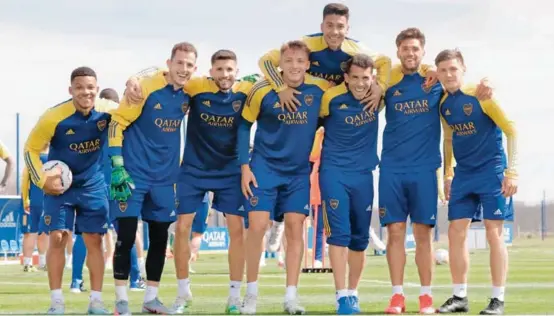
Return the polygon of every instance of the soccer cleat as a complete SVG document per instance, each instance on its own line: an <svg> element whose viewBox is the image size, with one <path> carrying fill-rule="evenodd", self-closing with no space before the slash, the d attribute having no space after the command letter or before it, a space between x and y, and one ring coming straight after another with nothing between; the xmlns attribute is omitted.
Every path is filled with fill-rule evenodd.
<svg viewBox="0 0 554 316"><path fill-rule="evenodd" d="M178 296L177 297L174 303L171 308L171 312L174 314L183 314L188 307L192 306L192 293L187 293L184 297Z"/></svg>
<svg viewBox="0 0 554 316"><path fill-rule="evenodd" d="M146 288L146 284L143 278L141 277L139 277L139 279L130 283L130 291L135 292L140 291L144 291Z"/></svg>
<svg viewBox="0 0 554 316"><path fill-rule="evenodd" d="M100 300L93 300L89 303L87 313L89 315L107 315L111 314L105 307L103 302Z"/></svg>
<svg viewBox="0 0 554 316"><path fill-rule="evenodd" d="M355 313L359 313L360 312L359 299L357 296L350 296L348 297L350 300L352 308Z"/></svg>
<svg viewBox="0 0 554 316"><path fill-rule="evenodd" d="M84 281L80 280L73 280L70 286L70 292L73 293L79 293L86 292L87 290L84 286Z"/></svg>
<svg viewBox="0 0 554 316"><path fill-rule="evenodd" d="M438 311L433 307L433 300L432 296L428 295L429 294L419 295L419 313L422 314L434 314Z"/></svg>
<svg viewBox="0 0 554 316"><path fill-rule="evenodd" d="M323 268L323 262L320 260L315 260L314 262L314 266L312 267L317 268Z"/></svg>
<svg viewBox="0 0 554 316"><path fill-rule="evenodd" d="M354 310L351 299L352 298L346 296L339 298L337 301L337 308L336 313L339 315L352 315L358 313Z"/></svg>
<svg viewBox="0 0 554 316"><path fill-rule="evenodd" d="M25 265L23 269L24 272L37 272L38 270L37 268L32 265Z"/></svg>
<svg viewBox="0 0 554 316"><path fill-rule="evenodd" d="M504 302L499 300L498 298L492 298L489 303L487 307L478 314L483 315L500 315L504 314Z"/></svg>
<svg viewBox="0 0 554 316"><path fill-rule="evenodd" d="M65 307L64 302L60 300L56 300L56 301L52 303L46 314L51 315L63 315L65 312Z"/></svg>
<svg viewBox="0 0 554 316"><path fill-rule="evenodd" d="M404 313L406 309L405 304L405 299L404 295L400 294L394 294L391 299L389 305L385 310L385 314L399 314Z"/></svg>
<svg viewBox="0 0 554 316"><path fill-rule="evenodd" d="M257 296L252 294L246 294L244 298L243 303L240 309L240 314L252 315L256 314L257 298Z"/></svg>
<svg viewBox="0 0 554 316"><path fill-rule="evenodd" d="M241 304L240 298L236 297L231 297L231 295L228 299L227 304L225 310L225 314L230 315L238 315L240 314L240 310Z"/></svg>
<svg viewBox="0 0 554 316"><path fill-rule="evenodd" d="M267 244L267 250L270 252L277 252L280 246L284 231L284 222L273 222L273 224L270 230L270 233Z"/></svg>
<svg viewBox="0 0 554 316"><path fill-rule="evenodd" d="M469 310L469 305L467 297L461 298L454 295L448 299L443 305L438 308L437 312L440 313L467 313Z"/></svg>
<svg viewBox="0 0 554 316"><path fill-rule="evenodd" d="M298 298L290 300L286 300L284 303L284 312L290 315L304 315L305 313L305 308L299 305Z"/></svg>
<svg viewBox="0 0 554 316"><path fill-rule="evenodd" d="M142 308L142 313L158 314L162 314L166 315L169 314L173 314L173 312L163 305L163 303L156 296L156 298L148 302L144 302Z"/></svg>
<svg viewBox="0 0 554 316"><path fill-rule="evenodd" d="M130 310L128 301L123 300L119 300L115 302L114 313L114 315L128 316L132 315Z"/></svg>
<svg viewBox="0 0 554 316"><path fill-rule="evenodd" d="M47 271L47 266L46 265L42 265L38 267L38 270L45 271Z"/></svg>

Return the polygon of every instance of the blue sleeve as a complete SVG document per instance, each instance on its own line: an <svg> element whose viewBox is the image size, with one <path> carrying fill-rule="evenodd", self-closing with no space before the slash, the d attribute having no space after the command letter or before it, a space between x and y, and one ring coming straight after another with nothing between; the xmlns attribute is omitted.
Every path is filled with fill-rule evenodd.
<svg viewBox="0 0 554 316"><path fill-rule="evenodd" d="M239 161L240 165L249 164L250 135L251 129L253 123L243 119L239 124L238 133L238 151Z"/></svg>
<svg viewBox="0 0 554 316"><path fill-rule="evenodd" d="M109 149L109 155L110 157L117 156L122 156L122 147L120 146L110 146Z"/></svg>

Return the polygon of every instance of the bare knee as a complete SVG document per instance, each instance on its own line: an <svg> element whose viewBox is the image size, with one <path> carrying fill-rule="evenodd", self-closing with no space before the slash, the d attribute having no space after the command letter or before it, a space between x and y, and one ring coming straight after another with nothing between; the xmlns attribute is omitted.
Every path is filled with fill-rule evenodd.
<svg viewBox="0 0 554 316"><path fill-rule="evenodd" d="M303 240L305 215L297 213L287 213L284 220L285 230L285 235L288 242L299 240Z"/></svg>
<svg viewBox="0 0 554 316"><path fill-rule="evenodd" d="M65 248L67 244L67 240L69 239L69 235L67 232L63 231L54 231L50 233L49 242L49 247L52 249L65 249Z"/></svg>
<svg viewBox="0 0 554 316"><path fill-rule="evenodd" d="M485 220L485 227L487 240L490 245L498 245L502 244L504 239L503 232L503 221L491 220Z"/></svg>
<svg viewBox="0 0 554 316"><path fill-rule="evenodd" d="M421 248L421 247L430 248L432 245L432 227L428 225L420 224L414 224L413 227L413 232L416 243L416 247Z"/></svg>
<svg viewBox="0 0 554 316"><path fill-rule="evenodd" d="M189 236L191 231L192 226L192 222L194 218L195 214L185 214L183 215L179 215L177 221L175 225L175 234Z"/></svg>
<svg viewBox="0 0 554 316"><path fill-rule="evenodd" d="M406 230L406 223L393 223L388 225L387 226L387 243L390 245L401 245L403 246L405 242Z"/></svg>
<svg viewBox="0 0 554 316"><path fill-rule="evenodd" d="M463 219L461 220L455 220L451 222L449 226L448 233L449 241L452 242L464 242L467 236L467 232L469 228L470 222L472 221Z"/></svg>
<svg viewBox="0 0 554 316"><path fill-rule="evenodd" d="M243 221L244 221L242 217L232 215L228 215L227 226L230 240L234 242L241 242L243 241L244 231Z"/></svg>

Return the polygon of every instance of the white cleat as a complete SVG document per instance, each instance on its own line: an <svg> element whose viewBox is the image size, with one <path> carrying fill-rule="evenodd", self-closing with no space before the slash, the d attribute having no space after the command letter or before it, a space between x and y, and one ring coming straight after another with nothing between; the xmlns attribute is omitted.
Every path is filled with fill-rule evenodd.
<svg viewBox="0 0 554 316"><path fill-rule="evenodd" d="M270 230L270 233L267 244L267 250L270 252L277 252L279 249L284 232L284 222L278 222L274 221L272 226Z"/></svg>
<svg viewBox="0 0 554 316"><path fill-rule="evenodd" d="M322 268L323 266L323 265L322 261L318 260L315 260L314 263L314 268Z"/></svg>
<svg viewBox="0 0 554 316"><path fill-rule="evenodd" d="M186 310L192 306L192 300L193 298L192 293L188 293L183 296L184 297L179 296L178 295L176 299L170 310L171 310L172 314L183 314Z"/></svg>
<svg viewBox="0 0 554 316"><path fill-rule="evenodd" d="M299 305L298 299L295 299L291 300L285 301L284 306L284 312L290 315L304 315L305 313L305 308Z"/></svg>
<svg viewBox="0 0 554 316"><path fill-rule="evenodd" d="M243 314L248 315L252 315L256 314L257 298L257 296L255 295L250 294L246 294L244 298L243 303L240 309L240 313Z"/></svg>

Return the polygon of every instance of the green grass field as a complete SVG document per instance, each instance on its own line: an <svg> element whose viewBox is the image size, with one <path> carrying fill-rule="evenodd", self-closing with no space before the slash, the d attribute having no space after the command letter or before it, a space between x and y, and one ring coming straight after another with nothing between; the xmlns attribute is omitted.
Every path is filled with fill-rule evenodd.
<svg viewBox="0 0 554 316"><path fill-rule="evenodd" d="M506 294L506 314L554 314L554 240L540 241L541 240L514 240L514 246L510 247L510 269ZM24 273L19 265L0 266L0 314L33 314L44 313L48 308L50 300L46 272ZM223 313L228 291L228 281L225 255L212 255L204 254L194 266L196 273L192 277L192 286L194 297L194 305L190 310L190 314L214 315ZM381 314L387 304L391 291L385 257L369 256L364 275L359 290L362 310L364 314ZM331 274L303 274L301 278L299 292L301 301L307 309L307 314L334 314L334 292ZM282 314L282 303L284 295L284 272L276 266L276 259L269 259L267 266L263 268L260 280L260 296L258 304L258 314ZM486 305L490 293L489 260L487 251L478 251L471 255L472 264L469 281L469 297L471 304L471 312L475 314ZM418 280L413 254L409 254L406 272L405 288L409 313L417 313ZM66 271L64 278L64 288L67 314L83 314L87 310L88 294L71 294L68 290L71 271ZM451 293L450 280L448 266L437 266L433 290L436 305L441 304ZM173 261L168 259L162 283L160 298L167 305L172 305L176 292ZM107 271L104 292L104 299L110 309L113 309L114 289L110 271ZM132 311L136 314L140 313L143 292L130 292L130 296ZM84 277L88 288L88 276Z"/></svg>

